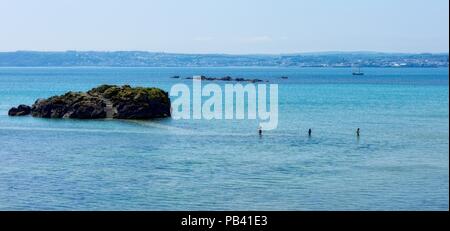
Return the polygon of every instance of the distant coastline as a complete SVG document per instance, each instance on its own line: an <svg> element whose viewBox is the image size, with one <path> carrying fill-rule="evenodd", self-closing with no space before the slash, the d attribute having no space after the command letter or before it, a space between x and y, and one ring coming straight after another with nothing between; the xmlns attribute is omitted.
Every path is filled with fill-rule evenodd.
<svg viewBox="0 0 450 231"><path fill-rule="evenodd" d="M256 54L240 55L218 54L185 54L139 51L70 51L52 52L30 51L17 51L13 52L0 52L0 67L335 67L335 68L356 66L363 67L426 67L432 68L449 66L449 57L448 53L392 53L368 52L329 52L286 54Z"/></svg>

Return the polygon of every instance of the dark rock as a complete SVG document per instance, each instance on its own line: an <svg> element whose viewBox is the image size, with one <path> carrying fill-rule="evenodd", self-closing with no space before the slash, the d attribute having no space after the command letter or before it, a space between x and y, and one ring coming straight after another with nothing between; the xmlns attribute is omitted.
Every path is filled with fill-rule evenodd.
<svg viewBox="0 0 450 231"><path fill-rule="evenodd" d="M70 118L89 119L104 118L106 117L106 113L104 109L105 105L102 99L98 97L94 97L82 92L69 92L65 94L60 96L54 96L47 99L42 99L38 100L33 104L32 109L32 115L36 117L51 118Z"/></svg>
<svg viewBox="0 0 450 231"><path fill-rule="evenodd" d="M73 103L70 108L63 116L63 117L68 118L91 119L100 118L105 118L106 116L106 103L100 99L92 97L88 97L81 101Z"/></svg>
<svg viewBox="0 0 450 231"><path fill-rule="evenodd" d="M171 78L179 79L181 77L179 76L172 76Z"/></svg>
<svg viewBox="0 0 450 231"><path fill-rule="evenodd" d="M16 116L18 111L19 110L15 107L11 107L13 108L9 109L8 114L10 116Z"/></svg>
<svg viewBox="0 0 450 231"><path fill-rule="evenodd" d="M209 80L210 81L217 80L217 78L212 77L200 76L200 79L203 80Z"/></svg>
<svg viewBox="0 0 450 231"><path fill-rule="evenodd" d="M22 116L29 115L31 112L31 107L26 105L19 105L16 109L16 107L11 108L8 112L8 115L11 116Z"/></svg>
<svg viewBox="0 0 450 231"><path fill-rule="evenodd" d="M197 79L209 81L219 80L222 81L234 81L232 80L239 82L249 82L253 83L262 82L267 82L269 81L264 81L260 79L253 79L237 78L233 79L232 77L228 76L227 76L220 78L212 77L208 77L201 75L203 76L195 77L188 77L185 79Z"/></svg>
<svg viewBox="0 0 450 231"><path fill-rule="evenodd" d="M257 79L248 80L252 83L263 82L262 80L258 79Z"/></svg>
<svg viewBox="0 0 450 231"><path fill-rule="evenodd" d="M229 76L227 76L225 77L218 79L224 81L229 81L233 80L233 78Z"/></svg>
<svg viewBox="0 0 450 231"><path fill-rule="evenodd" d="M31 110L33 116L37 117L52 118L68 118L89 119L106 118L108 110L112 111L112 115L108 117L124 119L147 119L165 117L170 116L170 100L167 93L157 88L145 88L139 87L133 88L127 85L121 87L114 85L103 85L92 89L85 93L81 92L69 92L63 95L50 97L50 98L36 101Z"/></svg>

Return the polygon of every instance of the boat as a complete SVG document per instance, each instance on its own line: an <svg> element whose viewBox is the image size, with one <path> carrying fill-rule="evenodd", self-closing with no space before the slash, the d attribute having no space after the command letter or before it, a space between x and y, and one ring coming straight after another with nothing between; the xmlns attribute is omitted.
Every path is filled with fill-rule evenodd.
<svg viewBox="0 0 450 231"><path fill-rule="evenodd" d="M355 73L355 71L352 72L352 75L359 76L360 76L364 75L363 71L362 73L359 66L358 69Z"/></svg>

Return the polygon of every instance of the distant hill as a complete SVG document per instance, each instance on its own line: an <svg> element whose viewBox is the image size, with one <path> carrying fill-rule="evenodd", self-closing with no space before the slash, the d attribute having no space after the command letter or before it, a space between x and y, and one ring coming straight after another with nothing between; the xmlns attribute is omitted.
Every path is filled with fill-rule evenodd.
<svg viewBox="0 0 450 231"><path fill-rule="evenodd" d="M47 67L51 66L58 67L91 66L132 67L210 67L215 66L219 67L232 66L268 66L291 67L350 67L356 65L363 67L449 67L449 53L435 54L426 53L420 54L387 53L367 52L330 52L312 53L269 55L238 55L216 54L187 54L163 53L136 51L122 51L106 52L84 51L47 52L27 51L18 51L14 52L0 52L0 67Z"/></svg>

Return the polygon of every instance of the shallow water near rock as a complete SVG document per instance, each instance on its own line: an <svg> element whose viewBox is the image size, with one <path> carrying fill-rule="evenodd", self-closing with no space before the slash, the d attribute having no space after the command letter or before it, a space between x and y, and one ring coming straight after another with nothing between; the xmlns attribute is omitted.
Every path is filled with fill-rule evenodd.
<svg viewBox="0 0 450 231"><path fill-rule="evenodd" d="M342 68L0 68L0 210L449 210L449 159L448 68L420 69L366 68L364 76L352 77L350 69ZM10 117L6 114L10 108L21 104L31 105L37 98L44 98L70 91L85 91L101 84L128 84L135 86L158 87L167 91L176 83L192 84L186 77L201 75L219 77L227 76L266 80L279 84L279 122L277 130L267 131L260 137L257 133L258 122L251 120L123 120L101 119L97 120L51 119L24 117ZM354 131L361 127L361 136L357 138ZM308 138L307 131L312 127L312 136Z"/></svg>

